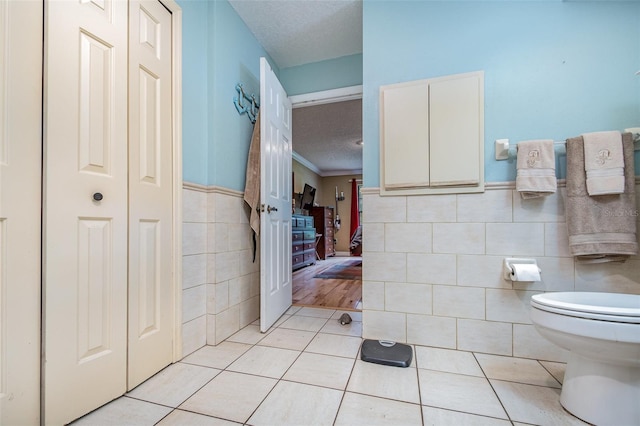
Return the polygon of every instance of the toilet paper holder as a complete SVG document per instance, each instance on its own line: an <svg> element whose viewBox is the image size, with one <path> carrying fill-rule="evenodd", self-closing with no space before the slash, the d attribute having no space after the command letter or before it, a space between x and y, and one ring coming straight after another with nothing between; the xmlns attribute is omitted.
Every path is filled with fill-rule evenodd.
<svg viewBox="0 0 640 426"><path fill-rule="evenodd" d="M515 281L514 278L515 270L513 265L520 264L520 265L525 264L531 264L536 265L538 272L541 273L541 268L537 267L537 263L536 259L530 258L505 258L504 261L503 274L503 278L508 281Z"/></svg>

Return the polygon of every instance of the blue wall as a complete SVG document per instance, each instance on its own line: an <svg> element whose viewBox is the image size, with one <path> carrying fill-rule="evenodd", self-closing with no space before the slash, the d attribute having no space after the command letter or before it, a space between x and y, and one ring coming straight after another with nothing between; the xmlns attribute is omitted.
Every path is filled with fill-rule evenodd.
<svg viewBox="0 0 640 426"><path fill-rule="evenodd" d="M363 119L364 140L369 141L364 150L364 178L366 186L379 186L379 150L378 90L380 85L478 70L485 70L485 173L487 181L506 181L515 179L515 164L494 161L493 142L500 137L513 141L540 138L564 139L584 132L640 126L640 77L633 75L640 67L640 2L495 2L377 1L365 0L363 7L363 54L278 70L274 62L270 61L290 95L364 84ZM250 121L237 113L232 102L236 83L242 82L249 93L259 93L259 57L268 55L226 0L178 0L183 10L183 137L184 181L243 191L246 161L252 128ZM640 171L640 153L636 153L636 168ZM560 164L559 176L563 177L564 165Z"/></svg>
<svg viewBox="0 0 640 426"><path fill-rule="evenodd" d="M212 87L209 91L209 134L208 183L214 185L236 190L244 190L247 159L253 127L246 114L240 116L233 104L233 98L237 96L236 83L243 83L246 94L255 94L259 99L260 89L260 72L259 57L267 57L277 76L279 71L276 65L226 0L209 1L209 47L208 51L209 69L209 82Z"/></svg>
<svg viewBox="0 0 640 426"><path fill-rule="evenodd" d="M485 71L485 176L487 181L509 181L515 179L515 163L494 160L494 139L508 138L514 143L521 140L545 138L560 140L587 132L640 126L640 77L633 74L640 69L640 2L455 2L375 1L365 0L363 7L363 135L366 142L364 153L364 184L370 187L379 187L379 85L479 70ZM636 168L640 171L640 162L636 152ZM565 173L561 163L560 178Z"/></svg>
<svg viewBox="0 0 640 426"><path fill-rule="evenodd" d="M289 96L323 91L338 88L362 85L363 79L362 54L356 54L294 67L284 68L281 70L280 79L283 86Z"/></svg>
<svg viewBox="0 0 640 426"><path fill-rule="evenodd" d="M208 5L206 1L193 1L178 0L183 12L183 64L182 68L183 80L183 114L183 180L192 183L207 184L208 120L209 115L207 97L208 85L207 72L208 64L206 54L207 50L208 30L207 15Z"/></svg>
<svg viewBox="0 0 640 426"><path fill-rule="evenodd" d="M290 95L312 92L362 84L362 55L355 55L289 68L280 72L277 66L226 0L178 0L183 12L183 181L205 185L214 185L240 191L244 190L246 163L253 127L246 115L239 115L233 104L233 98L237 96L236 83L243 83L246 93L259 95L259 57L267 57L276 74Z"/></svg>
<svg viewBox="0 0 640 426"><path fill-rule="evenodd" d="M185 181L206 185L214 185L240 191L244 190L246 163L253 126L246 115L239 115L233 104L233 98L237 96L236 83L243 83L246 93L259 95L259 57L267 57L277 75L279 70L263 48L226 0L178 0L183 12L183 173Z"/></svg>

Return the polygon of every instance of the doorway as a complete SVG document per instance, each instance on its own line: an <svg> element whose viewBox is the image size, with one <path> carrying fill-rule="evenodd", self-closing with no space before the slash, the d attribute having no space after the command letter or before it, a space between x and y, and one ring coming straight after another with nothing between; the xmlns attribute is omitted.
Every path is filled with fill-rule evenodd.
<svg viewBox="0 0 640 426"><path fill-rule="evenodd" d="M293 306L314 307L352 311L360 311L362 303L362 257L347 257L339 256L328 258L321 262L307 266L293 272Z"/></svg>
<svg viewBox="0 0 640 426"><path fill-rule="evenodd" d="M352 180L362 185L362 85L345 88L292 96L294 127L293 125L294 192L300 192L306 183L317 189L315 201L319 206L330 207L335 218L333 230L335 256L327 256L325 252L319 253L316 263L293 272L293 305L360 310L362 295L361 263L360 252L351 250L351 214ZM340 269L349 270L353 263L359 262L359 266L350 269L360 274L340 274ZM317 232L323 233L324 225L315 224Z"/></svg>

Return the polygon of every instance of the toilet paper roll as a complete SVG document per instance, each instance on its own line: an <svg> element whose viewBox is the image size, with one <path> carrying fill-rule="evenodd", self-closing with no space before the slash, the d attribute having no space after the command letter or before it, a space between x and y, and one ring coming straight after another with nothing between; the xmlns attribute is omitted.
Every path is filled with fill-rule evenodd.
<svg viewBox="0 0 640 426"><path fill-rule="evenodd" d="M513 281L526 281L530 282L535 281L541 281L540 270L536 264L512 264L511 267L512 268L511 279Z"/></svg>

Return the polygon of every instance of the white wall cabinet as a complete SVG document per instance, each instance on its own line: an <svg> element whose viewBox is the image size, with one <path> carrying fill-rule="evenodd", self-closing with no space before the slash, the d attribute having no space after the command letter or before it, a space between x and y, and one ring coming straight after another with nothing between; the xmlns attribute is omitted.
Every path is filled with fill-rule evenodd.
<svg viewBox="0 0 640 426"><path fill-rule="evenodd" d="M380 87L380 115L381 195L484 192L484 156L483 71L388 85Z"/></svg>

